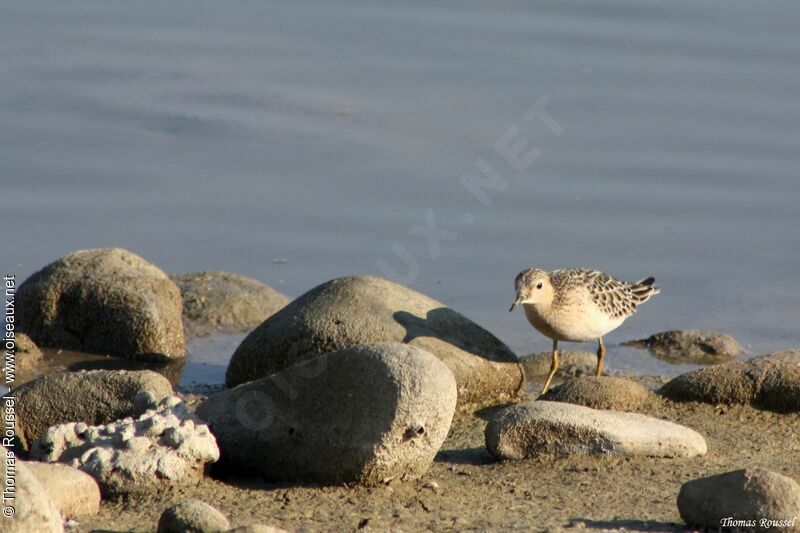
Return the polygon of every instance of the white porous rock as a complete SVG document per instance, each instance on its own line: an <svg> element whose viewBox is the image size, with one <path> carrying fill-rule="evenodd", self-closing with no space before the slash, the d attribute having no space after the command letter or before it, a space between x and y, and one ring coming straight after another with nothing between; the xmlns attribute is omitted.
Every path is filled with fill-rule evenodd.
<svg viewBox="0 0 800 533"><path fill-rule="evenodd" d="M34 445L31 457L41 461L66 463L87 472L97 480L104 495L147 493L166 485L182 485L196 483L203 476L206 465L219 460L219 447L207 425L194 415L180 398L168 397L160 401L156 409L148 410L137 418L127 418L102 426L89 426L84 423L69 423L50 427Z"/></svg>

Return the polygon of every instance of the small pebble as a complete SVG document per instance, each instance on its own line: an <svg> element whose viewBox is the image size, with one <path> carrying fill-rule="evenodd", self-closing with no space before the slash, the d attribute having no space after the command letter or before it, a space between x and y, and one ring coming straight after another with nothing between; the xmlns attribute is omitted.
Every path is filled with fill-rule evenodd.
<svg viewBox="0 0 800 533"><path fill-rule="evenodd" d="M435 481L429 481L422 486L425 488L435 490L435 491L439 489L439 484Z"/></svg>

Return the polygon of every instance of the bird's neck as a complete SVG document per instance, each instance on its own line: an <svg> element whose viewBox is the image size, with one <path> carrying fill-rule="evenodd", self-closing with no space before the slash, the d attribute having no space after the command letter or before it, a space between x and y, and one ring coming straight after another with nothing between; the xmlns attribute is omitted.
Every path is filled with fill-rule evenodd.
<svg viewBox="0 0 800 533"><path fill-rule="evenodd" d="M550 304L540 303L530 304L532 303L527 303L523 305L525 312L529 319L533 316L538 317L543 315L547 313L550 308Z"/></svg>

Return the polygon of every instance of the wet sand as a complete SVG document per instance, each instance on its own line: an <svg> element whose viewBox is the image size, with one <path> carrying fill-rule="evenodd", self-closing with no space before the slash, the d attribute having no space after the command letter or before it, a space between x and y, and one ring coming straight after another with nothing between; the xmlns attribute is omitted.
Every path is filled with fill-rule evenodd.
<svg viewBox="0 0 800 533"><path fill-rule="evenodd" d="M800 416L761 411L748 407L718 407L697 403L676 404L659 398L638 411L684 425L701 432L709 443L706 457L682 460L641 458L580 457L540 459L498 463L485 450L483 432L486 418L494 408L456 418L444 445L431 469L422 479L409 482L394 481L378 488L275 485L256 480L206 478L198 486L126 501L105 502L97 516L80 520L79 531L153 531L163 507L187 497L199 498L223 510L235 526L256 522L300 531L383 530L553 530L566 527L659 531L684 529L675 501L681 484L694 478L747 467L763 467L800 480L800 466L795 459L800 452ZM657 377L634 378L652 388L665 380ZM425 486L434 481L439 489Z"/></svg>

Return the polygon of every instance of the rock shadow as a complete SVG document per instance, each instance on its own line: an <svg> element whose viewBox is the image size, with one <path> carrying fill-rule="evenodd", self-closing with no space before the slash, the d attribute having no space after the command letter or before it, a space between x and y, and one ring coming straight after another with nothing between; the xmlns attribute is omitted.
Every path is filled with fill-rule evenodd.
<svg viewBox="0 0 800 533"><path fill-rule="evenodd" d="M456 311L445 307L441 307L429 311L424 319L406 311L398 311L392 314L396 322L405 328L406 332L402 342L407 343L419 338L432 337L448 343L468 353L490 360L500 362L516 362L517 358L510 349L492 334Z"/></svg>
<svg viewBox="0 0 800 533"><path fill-rule="evenodd" d="M437 454L434 460L435 462L452 464L471 465L483 465L495 463L496 461L491 455L485 447L471 447L469 448L447 449L441 449Z"/></svg>

